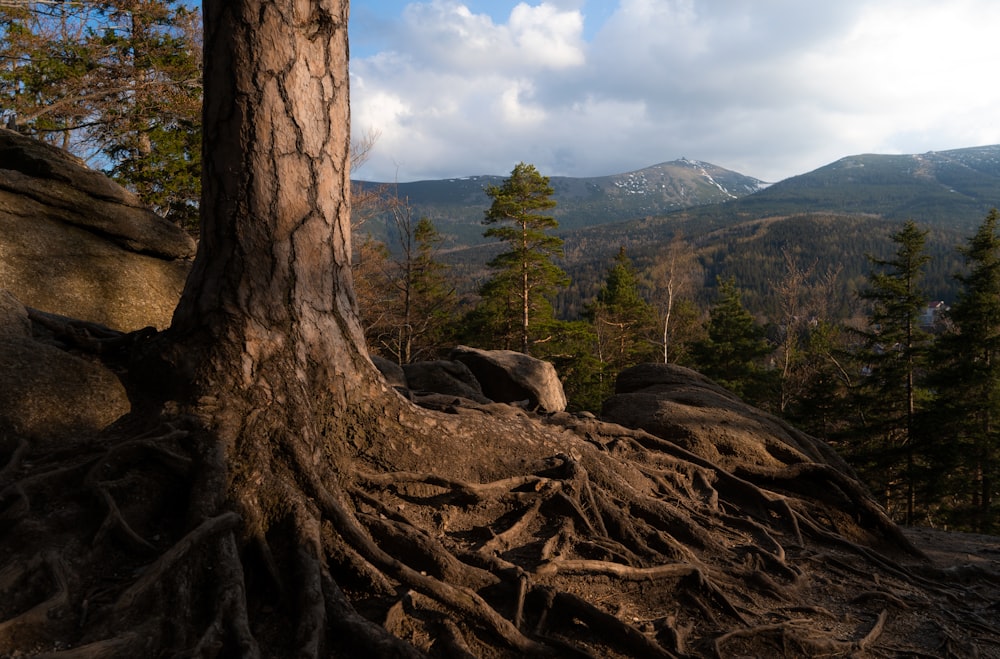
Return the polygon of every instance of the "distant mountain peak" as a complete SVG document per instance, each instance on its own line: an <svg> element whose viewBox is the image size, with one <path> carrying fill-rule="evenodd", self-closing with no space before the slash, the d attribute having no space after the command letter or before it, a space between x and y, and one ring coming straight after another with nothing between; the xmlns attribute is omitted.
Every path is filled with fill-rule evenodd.
<svg viewBox="0 0 1000 659"><path fill-rule="evenodd" d="M561 229L568 230L612 222L659 215L687 208L735 200L754 193L767 185L762 181L706 162L684 158L624 173L594 177L550 177L557 206L553 213L559 221ZM476 243L482 240L481 219L490 202L484 191L487 185L499 183L504 177L477 175L436 180L393 184L399 196L408 200L416 213L430 218L444 235L453 236L456 243ZM361 186L382 184L358 182Z"/></svg>

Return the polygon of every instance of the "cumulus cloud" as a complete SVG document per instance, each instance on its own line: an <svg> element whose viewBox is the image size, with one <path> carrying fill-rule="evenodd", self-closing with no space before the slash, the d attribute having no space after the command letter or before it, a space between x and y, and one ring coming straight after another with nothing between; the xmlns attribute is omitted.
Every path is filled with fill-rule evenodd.
<svg viewBox="0 0 1000 659"><path fill-rule="evenodd" d="M457 0L409 3L396 19L379 27L391 36L391 46L352 60L352 110L357 133L374 128L382 135L360 177L381 180L411 180L509 171L517 161L532 162L545 174L583 176L622 172L687 155L768 180L778 180L857 152L916 152L1000 142L1000 126L993 118L1000 94L993 86L991 26L1000 25L1000 5L990 0L846 0L818 4L789 0L619 0L611 12L601 0L554 0L546 2L490 3L490 14Z"/></svg>

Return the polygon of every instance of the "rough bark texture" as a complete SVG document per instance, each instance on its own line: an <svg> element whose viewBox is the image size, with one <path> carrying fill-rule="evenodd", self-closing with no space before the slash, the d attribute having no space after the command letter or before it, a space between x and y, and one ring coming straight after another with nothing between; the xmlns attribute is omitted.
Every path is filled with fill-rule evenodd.
<svg viewBox="0 0 1000 659"><path fill-rule="evenodd" d="M193 275L169 332L150 341L119 336L127 351L102 350L103 359L130 368L135 413L100 434L56 441L0 435L0 656L111 657L392 657L969 656L994 654L1000 646L996 564L988 561L945 572L916 550L852 478L825 464L809 463L737 474L660 436L566 413L540 416L499 404L418 410L385 386L365 354L353 307L348 265L346 2L206 1L206 183L204 235Z"/></svg>

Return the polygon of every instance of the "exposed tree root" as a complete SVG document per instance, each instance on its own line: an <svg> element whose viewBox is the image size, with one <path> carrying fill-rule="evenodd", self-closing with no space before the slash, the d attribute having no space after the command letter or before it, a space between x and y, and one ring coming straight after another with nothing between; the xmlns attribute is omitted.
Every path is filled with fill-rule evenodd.
<svg viewBox="0 0 1000 659"><path fill-rule="evenodd" d="M30 583L36 572L43 568L47 571L52 585L55 591L51 596L28 609L0 623L0 647L9 646L14 647L20 634L26 629L46 629L49 625L50 616L60 613L64 614L70 598L67 568L62 557L50 551L33 559L26 565L10 565L0 575L0 592L6 592L9 598L15 588L31 588Z"/></svg>
<svg viewBox="0 0 1000 659"><path fill-rule="evenodd" d="M4 486L9 482L13 475L20 467L24 456L29 446L28 440L21 438L18 441L17 446L12 452L8 460L0 470L0 487Z"/></svg>
<svg viewBox="0 0 1000 659"><path fill-rule="evenodd" d="M222 448L209 433L180 420L142 435L86 444L58 459L40 454L27 442L12 443L3 471L3 563L0 579L0 657L20 653L68 658L146 656L168 647L175 656L598 657L784 656L934 654L938 646L1000 648L999 613L946 575L915 567L913 550L877 525L844 534L845 517L830 523L825 507L798 478L831 477L820 469L770 475L771 491L757 474L733 475L660 439L591 421L587 432L559 431L569 450L525 461L523 471L477 482L446 470L373 472L360 466L334 475L305 450L276 450L264 482L284 493L269 522L245 499L225 497L229 482ZM909 616L925 616L947 603L922 644L914 642ZM868 510L861 491L839 484L835 496L849 498L847 509ZM167 508L155 502L178 495L184 505ZM167 517L154 525L143 515L162 509ZM101 581L95 566L118 563ZM24 538L29 554L9 541ZM874 533L879 549L863 544Z"/></svg>
<svg viewBox="0 0 1000 659"><path fill-rule="evenodd" d="M236 513L228 512L205 521L185 536L176 544L143 571L142 576L129 587L119 598L114 607L119 612L132 608L141 597L148 596L165 579L165 575L199 545L216 535L235 529L239 523L239 517Z"/></svg>
<svg viewBox="0 0 1000 659"><path fill-rule="evenodd" d="M738 639L751 639L762 637L774 641L776 651L784 655L793 654L812 657L825 656L843 656L868 649L879 637L883 632L888 616L887 611L881 611L872 627L862 638L855 641L843 641L819 636L806 621L795 620L731 631L715 639L714 644L715 654L720 657L728 656L723 650L725 644Z"/></svg>

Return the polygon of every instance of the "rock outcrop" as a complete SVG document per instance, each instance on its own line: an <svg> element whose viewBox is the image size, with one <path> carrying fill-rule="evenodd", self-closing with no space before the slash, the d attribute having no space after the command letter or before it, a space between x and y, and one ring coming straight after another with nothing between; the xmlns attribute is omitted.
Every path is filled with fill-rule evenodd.
<svg viewBox="0 0 1000 659"><path fill-rule="evenodd" d="M389 384L409 395L419 404L427 406L451 405L455 403L487 404L494 403L512 404L532 411L551 413L565 411L567 401L562 385L553 364L520 353L506 350L482 350L459 345L450 352L450 359L419 362L400 366L389 360L373 355L371 359Z"/></svg>
<svg viewBox="0 0 1000 659"><path fill-rule="evenodd" d="M0 435L51 440L78 437L99 431L129 411L130 403L124 387L113 373L98 363L78 357L58 348L35 340L32 335L28 312L9 292L0 290Z"/></svg>
<svg viewBox="0 0 1000 659"><path fill-rule="evenodd" d="M415 392L423 391L436 393L448 396L456 396L468 399L478 403L487 403L491 401L484 395L481 384L466 365L459 361L447 360L435 360L407 364L402 367L409 389Z"/></svg>
<svg viewBox="0 0 1000 659"><path fill-rule="evenodd" d="M407 389L408 385L405 374L401 366L394 361L373 354L369 357L389 385L398 389Z"/></svg>
<svg viewBox="0 0 1000 659"><path fill-rule="evenodd" d="M0 339L15 337L31 337L31 324L27 310L11 292L0 289Z"/></svg>
<svg viewBox="0 0 1000 659"><path fill-rule="evenodd" d="M732 471L766 472L797 464L826 464L845 474L853 473L845 461L826 444L796 429L784 421L746 403L708 378L687 368L668 364L642 364L623 371L616 380L616 394L605 402L601 415L604 420L631 428L640 429L668 440L713 463Z"/></svg>
<svg viewBox="0 0 1000 659"><path fill-rule="evenodd" d="M0 288L9 290L24 304L44 311L98 323L124 332L150 326L161 328L168 326L185 281L196 244L184 231L143 207L137 197L67 152L8 130L0 129Z"/></svg>

